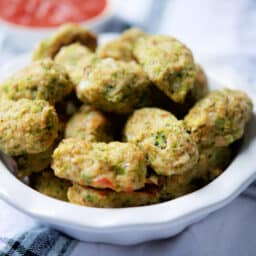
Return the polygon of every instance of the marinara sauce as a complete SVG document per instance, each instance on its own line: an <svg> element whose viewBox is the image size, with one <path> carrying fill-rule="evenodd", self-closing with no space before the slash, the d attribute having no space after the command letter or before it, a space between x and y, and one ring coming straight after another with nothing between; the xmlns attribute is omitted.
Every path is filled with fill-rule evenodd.
<svg viewBox="0 0 256 256"><path fill-rule="evenodd" d="M98 15L105 9L107 0L0 0L0 18L14 24L32 27L53 27L69 22L81 22L89 20Z"/></svg>

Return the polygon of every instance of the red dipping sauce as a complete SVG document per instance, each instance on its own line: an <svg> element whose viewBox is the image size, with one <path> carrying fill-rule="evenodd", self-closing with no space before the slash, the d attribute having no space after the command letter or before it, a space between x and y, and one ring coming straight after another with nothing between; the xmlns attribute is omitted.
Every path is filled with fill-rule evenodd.
<svg viewBox="0 0 256 256"><path fill-rule="evenodd" d="M75 23L86 21L91 19L103 12L106 6L108 0L0 0L0 18L8 22L20 25L32 27L53 27L69 22L77 22Z"/></svg>

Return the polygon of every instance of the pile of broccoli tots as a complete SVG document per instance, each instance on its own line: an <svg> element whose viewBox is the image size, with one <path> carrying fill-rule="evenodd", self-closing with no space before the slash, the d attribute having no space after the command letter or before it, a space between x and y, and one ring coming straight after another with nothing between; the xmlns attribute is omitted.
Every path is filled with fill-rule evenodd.
<svg viewBox="0 0 256 256"><path fill-rule="evenodd" d="M232 159L234 142L242 138L247 124L251 120L253 105L249 97L243 91L224 89L209 92L207 78L202 68L195 61L189 48L173 37L161 35L150 35L137 28L128 29L119 36L103 45L97 46L97 36L85 28L75 24L67 24L60 27L55 34L40 43L33 51L33 62L0 83L0 150L12 158L15 168L16 176L21 179L28 177L31 187L48 196L80 205L95 207L127 207L153 204L173 199L198 189L207 184L223 172Z"/></svg>

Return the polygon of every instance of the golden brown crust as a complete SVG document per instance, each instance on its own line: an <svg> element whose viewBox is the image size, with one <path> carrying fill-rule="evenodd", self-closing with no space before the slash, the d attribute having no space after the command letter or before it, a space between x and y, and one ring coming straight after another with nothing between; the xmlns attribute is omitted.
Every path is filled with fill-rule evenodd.
<svg viewBox="0 0 256 256"><path fill-rule="evenodd" d="M42 100L32 100L22 99L17 101L3 100L0 101L0 149L5 153L9 155L14 156L25 154L37 154L46 151L54 142L58 135L58 118L54 108L47 102Z"/></svg>
<svg viewBox="0 0 256 256"><path fill-rule="evenodd" d="M227 146L243 136L245 126L251 118L253 105L251 100L245 93L238 90L222 89L210 93L196 104L189 112L185 118L184 123L193 140L197 143L198 146L211 146L220 147Z"/></svg>
<svg viewBox="0 0 256 256"><path fill-rule="evenodd" d="M87 47L93 51L96 49L97 45L97 37L94 33L79 25L74 23L69 23L71 24L66 24L60 27L57 31L57 32L47 39L39 43L35 50L34 51L33 56L33 60L36 60L46 58L54 58L55 56L61 48L61 47L72 44L72 43L79 42Z"/></svg>

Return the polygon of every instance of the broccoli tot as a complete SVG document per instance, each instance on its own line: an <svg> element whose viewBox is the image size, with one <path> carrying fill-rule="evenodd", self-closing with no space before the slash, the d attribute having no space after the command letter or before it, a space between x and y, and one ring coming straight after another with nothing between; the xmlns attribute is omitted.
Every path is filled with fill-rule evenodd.
<svg viewBox="0 0 256 256"><path fill-rule="evenodd" d="M146 175L146 165L143 153L134 145L129 143L114 142L106 143L90 143L80 139L70 138L64 140L55 150L53 156L52 168L54 171L56 176L67 179L84 186L90 186L96 188L109 188L118 192L123 191L130 192L144 187Z"/></svg>
<svg viewBox="0 0 256 256"><path fill-rule="evenodd" d="M71 82L65 69L60 65L55 63L50 59L44 59L30 64L2 82L2 84L0 87L0 92L1 96L9 99L16 100L24 98L29 99L45 100L50 102L51 105L61 100L72 91L73 87L73 83Z"/></svg>
<svg viewBox="0 0 256 256"><path fill-rule="evenodd" d="M208 148L200 148L199 153L199 160L195 168L194 167L193 178L195 180L199 180L203 181L204 184L208 183L222 173L229 163L231 158L231 151L229 147L210 147Z"/></svg>
<svg viewBox="0 0 256 256"><path fill-rule="evenodd" d="M77 92L78 98L82 101L87 102L104 111L109 112L113 112L123 114L131 112L141 101L142 96L148 88L149 84L149 81L145 73L140 66L133 62L128 62L118 61L108 58L109 59L96 60L87 68L82 81L80 83L77 88Z"/></svg>
<svg viewBox="0 0 256 256"><path fill-rule="evenodd" d="M75 85L78 85L82 78L84 69L93 60L94 56L93 52L91 50L84 46L79 43L75 43L67 46L63 46L55 57L55 62L65 66L66 69L72 81Z"/></svg>
<svg viewBox="0 0 256 256"><path fill-rule="evenodd" d="M30 183L32 187L41 193L45 194L45 195L64 201L68 201L67 198L67 194L68 188L72 185L69 181L55 177L51 169L47 169L40 173L34 173L30 178Z"/></svg>
<svg viewBox="0 0 256 256"><path fill-rule="evenodd" d="M66 124L65 135L66 138L72 137L75 138L80 138L89 142L107 142L111 140L110 129L110 124L106 117L99 111L92 107L88 105L83 105L78 112L73 115Z"/></svg>
<svg viewBox="0 0 256 256"><path fill-rule="evenodd" d="M149 36L140 38L135 45L134 54L138 62L140 63L152 82L169 97L175 102L179 103L183 103L186 97L186 96L193 87L195 79L195 65L191 51L183 44L174 38L161 35L156 35L154 36Z"/></svg>
<svg viewBox="0 0 256 256"><path fill-rule="evenodd" d="M16 156L26 154L37 154L46 151L54 142L58 135L58 118L54 108L47 102L42 100L34 100L22 99L17 101L5 100L0 100L0 149L5 153L11 156Z"/></svg>
<svg viewBox="0 0 256 256"><path fill-rule="evenodd" d="M16 170L15 174L18 178L22 179L31 175L34 173L38 173L46 169L50 166L54 149L56 148L62 138L62 136L63 132L59 129L63 129L63 125L61 121L59 119L59 128L57 140L56 138L54 142L46 151L34 154L24 154L12 157L12 158L15 162L15 170Z"/></svg>
<svg viewBox="0 0 256 256"><path fill-rule="evenodd" d="M157 184L160 189L160 199L164 201L167 200L174 199L183 195L190 193L199 188L203 185L207 184L221 174L227 166L231 158L231 150L227 147L219 147L217 148L208 148L200 149L199 154L199 159L197 164L193 168L193 169L181 174L169 176L157 176Z"/></svg>
<svg viewBox="0 0 256 256"><path fill-rule="evenodd" d="M251 118L252 112L252 102L246 94L238 90L224 89L211 92L194 106L185 117L184 121L187 131L191 134L191 138L196 142L198 146L209 147L220 147L227 146L243 136L245 126Z"/></svg>
<svg viewBox="0 0 256 256"><path fill-rule="evenodd" d="M128 61L133 61L135 60L133 54L133 49L136 42L140 37L146 36L146 34L141 30L137 28L132 28L125 31L118 37L114 39L102 46L97 50L97 55L101 58L112 58L117 60Z"/></svg>
<svg viewBox="0 0 256 256"><path fill-rule="evenodd" d="M191 191L192 193L195 188L191 182L194 171L189 170L191 171L185 173L176 175L168 176L159 176L160 190L160 199L164 201L174 199L181 196L190 193Z"/></svg>
<svg viewBox="0 0 256 256"><path fill-rule="evenodd" d="M146 188L138 191L128 192L119 192L108 190L101 190L82 186L75 184L68 189L68 200L73 203L82 205L86 206L106 208L130 207L145 205L153 204L159 202L160 193L156 189L152 188Z"/></svg>
<svg viewBox="0 0 256 256"><path fill-rule="evenodd" d="M85 28L79 25L74 23L75 24L69 23L71 24L66 24L60 27L55 34L54 34L45 40L39 43L35 49L33 53L33 60L36 60L46 58L52 58L52 60L55 56L63 46L69 45L73 43L78 42L87 47L93 51L96 49L97 43L97 36L93 33L89 31Z"/></svg>
<svg viewBox="0 0 256 256"><path fill-rule="evenodd" d="M184 128L182 122L178 121L171 113L157 108L142 108L134 112L128 120L125 126L124 135L126 141L137 144L145 154L151 168L159 175L163 175L170 176L176 174L181 174L192 169L198 161L198 151L196 146Z"/></svg>
<svg viewBox="0 0 256 256"><path fill-rule="evenodd" d="M209 91L208 84L207 76L202 68L199 64L196 64L195 69L196 73L194 85L192 88L191 93L192 98L194 102L198 101L199 100L205 96L206 96Z"/></svg>
<svg viewBox="0 0 256 256"><path fill-rule="evenodd" d="M14 157L14 161L16 162L17 170L17 174L16 172L17 177L22 178L29 176L33 173L36 172L36 173L41 171L45 169L50 166L51 158L52 152L53 154L54 146L55 142L50 148L43 152L35 154L26 154Z"/></svg>

